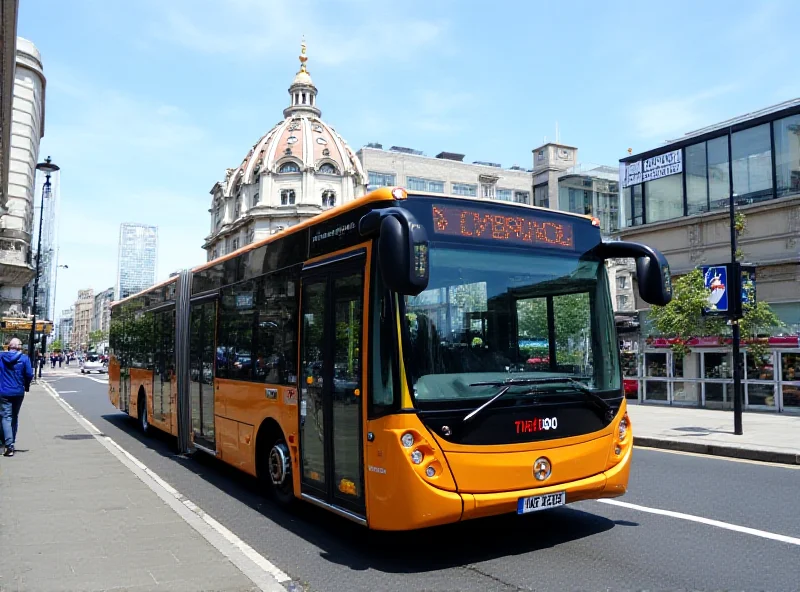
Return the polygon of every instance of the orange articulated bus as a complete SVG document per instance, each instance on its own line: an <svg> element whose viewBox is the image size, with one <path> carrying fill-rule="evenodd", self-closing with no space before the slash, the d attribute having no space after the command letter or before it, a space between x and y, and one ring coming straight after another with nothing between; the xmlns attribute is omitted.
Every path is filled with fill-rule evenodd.
<svg viewBox="0 0 800 592"><path fill-rule="evenodd" d="M410 195L402 188L384 188L177 276L146 291L112 304L108 395L115 406L138 420L144 432L154 428L176 435L180 451L202 451L255 476L280 504L302 499L376 530L407 530L504 513L526 513L586 499L619 496L626 492L632 449L613 315L604 264L605 258L635 257L640 294L647 302L664 305L671 299L669 268L662 254L642 244L601 241L598 222L592 218L517 204L427 195Z"/></svg>

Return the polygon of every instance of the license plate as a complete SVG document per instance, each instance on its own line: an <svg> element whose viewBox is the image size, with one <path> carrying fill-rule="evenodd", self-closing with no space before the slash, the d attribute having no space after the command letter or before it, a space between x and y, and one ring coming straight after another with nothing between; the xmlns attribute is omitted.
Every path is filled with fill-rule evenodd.
<svg viewBox="0 0 800 592"><path fill-rule="evenodd" d="M566 492L556 492L556 493L520 498L518 501L518 514L522 514L532 512L549 509L566 504Z"/></svg>

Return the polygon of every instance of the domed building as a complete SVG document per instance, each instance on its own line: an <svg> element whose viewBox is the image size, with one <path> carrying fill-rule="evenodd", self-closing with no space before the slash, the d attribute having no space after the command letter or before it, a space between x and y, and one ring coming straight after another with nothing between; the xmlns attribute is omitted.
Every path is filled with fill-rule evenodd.
<svg viewBox="0 0 800 592"><path fill-rule="evenodd" d="M263 136L251 149L237 168L227 170L225 180L215 184L211 190L211 230L203 246L210 260L235 250L246 244L273 234L336 205L348 202L366 193L366 178L360 162L353 151L339 134L321 119L321 112L317 105L317 90L306 68L306 46L303 42L300 58L301 66L289 88L290 104L283 112L284 119Z"/></svg>

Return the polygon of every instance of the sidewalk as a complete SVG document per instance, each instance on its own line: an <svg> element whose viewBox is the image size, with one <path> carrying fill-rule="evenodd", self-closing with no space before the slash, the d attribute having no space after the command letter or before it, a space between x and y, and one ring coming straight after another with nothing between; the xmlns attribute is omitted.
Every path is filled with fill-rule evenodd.
<svg viewBox="0 0 800 592"><path fill-rule="evenodd" d="M631 420L635 444L639 446L661 448L754 460L791 464L800 464L800 416L783 414L748 412L743 413L743 434L738 436L733 433L734 419L733 412L690 408L649 405L629 404L628 411Z"/></svg>
<svg viewBox="0 0 800 592"><path fill-rule="evenodd" d="M40 385L33 385L26 397L21 411L17 453L13 458L0 457L0 591L111 590L237 590L284 589L278 586L267 588L249 577L223 553L225 541L211 543L201 527L195 527L146 483L147 476L139 477L92 435Z"/></svg>

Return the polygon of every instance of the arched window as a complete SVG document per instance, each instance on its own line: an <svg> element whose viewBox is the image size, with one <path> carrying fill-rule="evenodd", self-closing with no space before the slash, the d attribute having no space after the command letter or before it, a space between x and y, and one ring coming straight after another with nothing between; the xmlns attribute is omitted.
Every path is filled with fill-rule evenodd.
<svg viewBox="0 0 800 592"><path fill-rule="evenodd" d="M336 204L336 196L335 191L331 190L324 190L322 193L322 203L323 207L334 207Z"/></svg>
<svg viewBox="0 0 800 592"><path fill-rule="evenodd" d="M280 191L281 201L281 205L295 205L295 190L291 189L284 189Z"/></svg>
<svg viewBox="0 0 800 592"><path fill-rule="evenodd" d="M292 162L287 162L280 166L279 173L295 173L300 172L300 168L296 163Z"/></svg>
<svg viewBox="0 0 800 592"><path fill-rule="evenodd" d="M337 174L337 170L335 166L329 163L323 163L319 168L319 173L333 175Z"/></svg>

